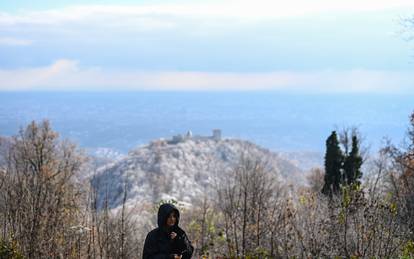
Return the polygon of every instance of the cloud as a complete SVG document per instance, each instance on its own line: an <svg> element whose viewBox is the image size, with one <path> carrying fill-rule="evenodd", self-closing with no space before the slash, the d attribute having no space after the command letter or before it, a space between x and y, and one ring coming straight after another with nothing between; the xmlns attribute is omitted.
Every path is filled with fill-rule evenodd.
<svg viewBox="0 0 414 259"><path fill-rule="evenodd" d="M47 88L51 89L51 84L57 83L56 86L62 85L64 78L72 74L79 72L76 61L66 60L58 60L53 64L47 67L33 68L20 69L12 70L0 70L0 90L33 90Z"/></svg>
<svg viewBox="0 0 414 259"><path fill-rule="evenodd" d="M20 39L9 37L0 37L0 47L1 45L8 46L27 46L32 44L32 41L30 40Z"/></svg>
<svg viewBox="0 0 414 259"><path fill-rule="evenodd" d="M206 72L146 71L136 71L132 70L126 71L111 70L99 68L83 68L74 60L58 60L52 65L43 67L8 70L0 70L0 90L4 91L41 90L51 90L55 91L64 90L96 90L100 91L113 90L146 90L163 91L167 90L202 91L239 91L272 90L317 93L401 93L414 94L414 75L409 72L401 72L366 70L349 70L343 71L327 70L306 72L290 71L277 71L265 73L242 73Z"/></svg>
<svg viewBox="0 0 414 259"><path fill-rule="evenodd" d="M166 2L158 4L104 5L76 5L55 9L36 11L24 10L14 14L0 12L0 25L7 26L22 24L39 25L60 25L66 23L102 22L106 25L133 25L154 27L169 27L174 25L178 19L195 19L204 22L212 22L216 19L236 20L240 22L259 21L272 19L289 18L321 14L347 13L354 12L369 12L396 9L414 8L414 1L410 0L351 0L343 1L321 0L292 0L288 1L280 0L224 0L222 1L196 1Z"/></svg>

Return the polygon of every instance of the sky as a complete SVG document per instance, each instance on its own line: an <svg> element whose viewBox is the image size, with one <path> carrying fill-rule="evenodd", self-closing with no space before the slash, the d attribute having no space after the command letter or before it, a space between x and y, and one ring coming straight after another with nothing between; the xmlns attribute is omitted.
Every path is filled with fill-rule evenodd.
<svg viewBox="0 0 414 259"><path fill-rule="evenodd" d="M403 27L403 19L414 16L414 0L289 0L237 0L178 0L159 1L153 0L138 1L66 0L15 0L0 2L0 91L75 90L155 90L228 91L275 90L291 92L332 93L387 93L414 94L414 41L410 40L414 33Z"/></svg>

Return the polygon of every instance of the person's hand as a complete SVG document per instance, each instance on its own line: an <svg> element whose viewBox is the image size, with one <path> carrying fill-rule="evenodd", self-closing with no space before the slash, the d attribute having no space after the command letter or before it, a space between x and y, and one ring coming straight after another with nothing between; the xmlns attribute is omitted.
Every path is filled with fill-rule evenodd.
<svg viewBox="0 0 414 259"><path fill-rule="evenodd" d="M177 233L173 232L171 232L170 237L172 239L174 239L177 235Z"/></svg>
<svg viewBox="0 0 414 259"><path fill-rule="evenodd" d="M174 259L181 259L182 257L182 255L180 255L174 254Z"/></svg>

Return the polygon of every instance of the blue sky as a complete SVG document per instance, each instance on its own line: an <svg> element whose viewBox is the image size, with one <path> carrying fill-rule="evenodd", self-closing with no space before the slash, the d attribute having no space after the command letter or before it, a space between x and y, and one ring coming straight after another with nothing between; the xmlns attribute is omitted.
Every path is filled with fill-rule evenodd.
<svg viewBox="0 0 414 259"><path fill-rule="evenodd" d="M405 40L411 35L403 29L400 18L414 15L414 1L400 0L389 1L381 0L340 1L314 0L293 0L288 2L279 0L165 1L36 1L19 0L0 2L0 90L216 90L275 90L309 92L359 92L414 93L414 42Z"/></svg>

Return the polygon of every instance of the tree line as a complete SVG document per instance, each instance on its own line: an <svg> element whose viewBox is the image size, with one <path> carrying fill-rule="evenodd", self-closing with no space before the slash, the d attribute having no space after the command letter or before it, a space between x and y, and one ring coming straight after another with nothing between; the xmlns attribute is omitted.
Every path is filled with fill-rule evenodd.
<svg viewBox="0 0 414 259"><path fill-rule="evenodd" d="M356 130L333 131L327 139L324 168L314 168L309 174L307 187L282 181L268 162L258 157L241 156L239 162L230 168L216 168L217 172L213 190L193 203L192 207L182 207L181 225L187 232L195 247L194 258L330 258L334 257L359 258L412 258L414 254L414 112L410 118L410 126L406 134L407 146L397 147L388 142L374 157L367 159L361 144L361 138ZM139 219L145 215L145 211L136 211L125 205L128 197L127 188L123 189L123 204L119 210L110 210L108 204L110 193L103 191L104 186L92 185L81 176L87 169L88 157L75 144L60 139L57 133L52 130L47 120L40 123L32 122L11 139L2 139L0 143L0 258L141 258L143 241L148 230L155 225L145 225ZM159 204L154 204L147 212L154 215Z"/></svg>
<svg viewBox="0 0 414 259"><path fill-rule="evenodd" d="M64 140L60 140L57 133L52 130L48 121L44 121L40 123L33 122L11 139L1 139L0 178L0 220L1 224L0 247L0 258L138 258L141 241L135 239L140 237L139 233L130 216L123 205L121 212L113 213L107 207L97 210L97 189L81 179L87 160L85 154L74 144ZM128 193L124 192L124 201Z"/></svg>

